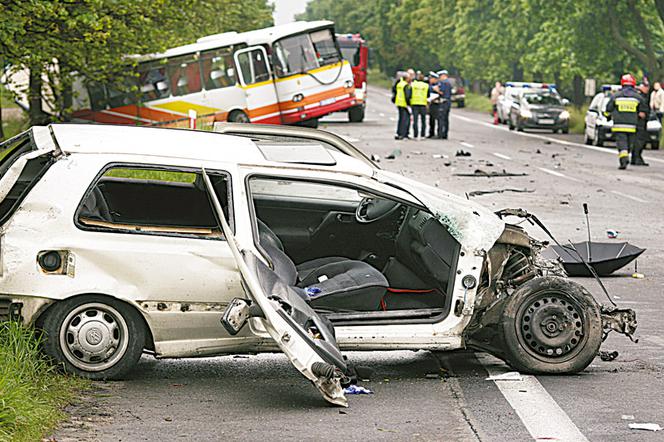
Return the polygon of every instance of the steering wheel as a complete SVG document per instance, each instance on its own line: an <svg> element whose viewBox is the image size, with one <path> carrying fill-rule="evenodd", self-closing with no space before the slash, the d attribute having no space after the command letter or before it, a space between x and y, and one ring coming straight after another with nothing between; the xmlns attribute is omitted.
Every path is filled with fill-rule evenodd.
<svg viewBox="0 0 664 442"><path fill-rule="evenodd" d="M371 197L364 197L359 204L356 210L355 216L358 223L366 224L375 222L384 218L393 213L400 205L400 203L386 199Z"/></svg>

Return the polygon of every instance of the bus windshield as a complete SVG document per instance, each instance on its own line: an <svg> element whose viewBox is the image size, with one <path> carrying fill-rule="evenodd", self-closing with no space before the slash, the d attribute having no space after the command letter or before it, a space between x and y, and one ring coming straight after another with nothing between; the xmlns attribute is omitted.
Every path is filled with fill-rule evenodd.
<svg viewBox="0 0 664 442"><path fill-rule="evenodd" d="M341 58L330 29L324 29L305 34L300 34L284 38L274 44L274 55L273 59L277 76L282 77L302 73L323 66L339 62Z"/></svg>
<svg viewBox="0 0 664 442"><path fill-rule="evenodd" d="M354 43L349 44L348 42L344 44L340 44L340 50L343 58L351 63L352 66L358 66L360 62L360 56L359 45Z"/></svg>

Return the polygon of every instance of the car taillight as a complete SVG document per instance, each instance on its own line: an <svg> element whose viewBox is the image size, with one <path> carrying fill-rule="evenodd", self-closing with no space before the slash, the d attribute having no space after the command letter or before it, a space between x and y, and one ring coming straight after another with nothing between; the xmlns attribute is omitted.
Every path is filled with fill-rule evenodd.
<svg viewBox="0 0 664 442"><path fill-rule="evenodd" d="M465 94L465 89L463 87L459 87L457 91L458 94Z"/></svg>

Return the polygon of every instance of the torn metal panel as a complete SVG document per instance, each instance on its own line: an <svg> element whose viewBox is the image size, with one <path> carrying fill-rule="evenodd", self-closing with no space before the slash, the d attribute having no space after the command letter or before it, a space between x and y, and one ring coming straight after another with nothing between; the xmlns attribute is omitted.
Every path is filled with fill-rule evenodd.
<svg viewBox="0 0 664 442"><path fill-rule="evenodd" d="M515 177L528 176L528 173L523 173L507 172L506 170L498 171L492 171L488 172L481 169L477 169L472 173L457 173L453 176L466 177L485 177L489 178L498 177Z"/></svg>
<svg viewBox="0 0 664 442"><path fill-rule="evenodd" d="M634 342L638 342L638 339L633 338L638 324L635 311L631 309L623 309L605 306L601 306L601 315L603 331L603 341L607 337L610 332L614 331L624 335Z"/></svg>

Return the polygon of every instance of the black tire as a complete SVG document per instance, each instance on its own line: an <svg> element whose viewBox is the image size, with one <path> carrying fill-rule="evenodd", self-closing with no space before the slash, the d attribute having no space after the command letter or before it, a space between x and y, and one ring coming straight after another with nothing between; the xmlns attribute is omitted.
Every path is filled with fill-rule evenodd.
<svg viewBox="0 0 664 442"><path fill-rule="evenodd" d="M532 280L525 284L509 297L505 303L502 314L502 329L504 344L505 358L511 366L522 372L538 374L553 374L576 373L586 368L598 353L602 338L602 327L599 306L590 293L582 286L566 278L554 277L540 277Z"/></svg>
<svg viewBox="0 0 664 442"><path fill-rule="evenodd" d="M594 139L593 141L595 146L602 147L603 147L604 143L604 141L601 137L599 130L596 129L594 133Z"/></svg>
<svg viewBox="0 0 664 442"><path fill-rule="evenodd" d="M365 114L365 110L363 106L358 106L350 109L348 112L349 121L352 122L362 122L364 119Z"/></svg>
<svg viewBox="0 0 664 442"><path fill-rule="evenodd" d="M514 123L513 125L513 121L510 115L508 122L508 126L509 130L514 130L515 128Z"/></svg>
<svg viewBox="0 0 664 442"><path fill-rule="evenodd" d="M229 122L238 123L250 123L250 120L246 113L242 112L244 111L235 110L230 113L228 120Z"/></svg>
<svg viewBox="0 0 664 442"><path fill-rule="evenodd" d="M569 134L569 128L565 127L567 128L563 128L562 131L563 134Z"/></svg>
<svg viewBox="0 0 664 442"><path fill-rule="evenodd" d="M592 138L591 140L589 136L588 138L587 129L584 125L584 144L587 145L591 145L592 143Z"/></svg>
<svg viewBox="0 0 664 442"><path fill-rule="evenodd" d="M517 122L516 129L519 132L523 132L524 130L523 126Z"/></svg>
<svg viewBox="0 0 664 442"><path fill-rule="evenodd" d="M460 108L464 108L465 106L465 101L463 100L461 100L457 102L457 107Z"/></svg>
<svg viewBox="0 0 664 442"><path fill-rule="evenodd" d="M45 334L43 344L43 351L67 372L82 377L95 380L119 379L135 366L143 351L146 341L146 330L143 319L133 307L113 298L97 295L86 295L58 302L47 311L40 325ZM97 356L103 352L104 356Z"/></svg>
<svg viewBox="0 0 664 442"><path fill-rule="evenodd" d="M651 142L651 149L654 150L659 150L660 142L660 141L661 140L657 139Z"/></svg>
<svg viewBox="0 0 664 442"><path fill-rule="evenodd" d="M318 118L312 118L314 119L310 119L302 121L296 124L299 126L311 128L315 128L314 129L318 128L319 121Z"/></svg>
<svg viewBox="0 0 664 442"><path fill-rule="evenodd" d="M554 134L558 133L559 131L559 129L553 129L552 132Z"/></svg>

